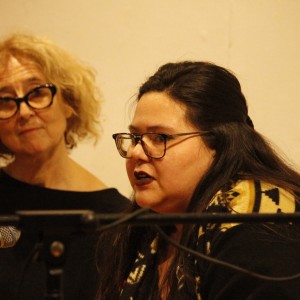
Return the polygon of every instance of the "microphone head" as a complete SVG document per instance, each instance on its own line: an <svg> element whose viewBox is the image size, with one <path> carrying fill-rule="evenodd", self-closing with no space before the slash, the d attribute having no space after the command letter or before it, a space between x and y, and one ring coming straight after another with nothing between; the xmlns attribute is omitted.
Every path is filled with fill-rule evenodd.
<svg viewBox="0 0 300 300"><path fill-rule="evenodd" d="M20 237L21 232L13 226L0 226L0 248L7 248L12 247L16 244Z"/></svg>

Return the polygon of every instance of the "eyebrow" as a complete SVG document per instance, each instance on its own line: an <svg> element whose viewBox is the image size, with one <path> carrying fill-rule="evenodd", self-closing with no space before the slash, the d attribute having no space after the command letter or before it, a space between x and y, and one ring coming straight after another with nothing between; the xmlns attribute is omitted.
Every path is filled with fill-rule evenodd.
<svg viewBox="0 0 300 300"><path fill-rule="evenodd" d="M171 132L174 131L174 128L164 125L154 125L156 126L151 126L147 127L147 132L156 132L167 131ZM135 132L139 132L140 131L137 127L133 125L129 125L128 129L131 131Z"/></svg>
<svg viewBox="0 0 300 300"><path fill-rule="evenodd" d="M23 83L40 83L46 81L40 77L32 76L34 77L31 77L25 80Z"/></svg>
<svg viewBox="0 0 300 300"><path fill-rule="evenodd" d="M33 84L40 84L46 80L43 80L43 79L39 77L34 76L29 78L28 78L23 81L22 84L22 85ZM13 88L9 85L3 85L5 86L0 87L0 91L1 93L5 92L9 92L13 90Z"/></svg>

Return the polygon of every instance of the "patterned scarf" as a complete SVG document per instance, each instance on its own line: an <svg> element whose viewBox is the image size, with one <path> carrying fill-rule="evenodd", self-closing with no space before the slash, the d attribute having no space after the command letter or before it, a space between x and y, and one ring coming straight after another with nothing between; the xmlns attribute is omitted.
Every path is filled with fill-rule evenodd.
<svg viewBox="0 0 300 300"><path fill-rule="evenodd" d="M214 196L207 209L207 212L240 213L250 213L254 212L265 213L278 213L276 212L291 213L300 210L294 196L285 190L269 184L257 181L249 180L241 180L229 183L225 190L220 191ZM159 236L157 235L153 240L143 243L132 266L131 271L127 279L125 280L120 299L123 300L138 300L153 299L151 295L153 288L157 288L157 272L157 265L155 265L158 248ZM236 223L208 224L204 228L200 225L196 226L196 243L193 248L204 253L209 255L211 242L215 234L222 234L229 229L237 225ZM179 265L177 268L178 290L178 294L182 295L177 299L194 299L201 300L201 293L200 295L201 284L200 275L195 272L194 279L194 285L195 289L191 298L191 290L187 291L184 283L185 279ZM199 263L196 258L193 258L195 266ZM188 296L184 296L186 291Z"/></svg>

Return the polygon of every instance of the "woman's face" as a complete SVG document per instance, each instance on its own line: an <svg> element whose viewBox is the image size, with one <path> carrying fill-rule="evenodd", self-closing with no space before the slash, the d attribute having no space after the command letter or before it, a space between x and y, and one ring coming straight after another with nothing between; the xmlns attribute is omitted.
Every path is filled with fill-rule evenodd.
<svg viewBox="0 0 300 300"><path fill-rule="evenodd" d="M200 135L190 135L177 137L167 142L167 148L165 156L160 159L153 159L147 156L144 152L140 142L138 143L132 151L132 158L126 160L126 166L129 179L134 191L137 204L143 207L149 207L155 211L162 213L169 212L185 212L189 204L192 195L196 186L212 163L214 157L215 151L207 147ZM200 130L187 122L185 112L185 106L175 101L167 94L163 92L150 92L143 95L138 102L130 128L131 133L138 135L151 132L169 134L193 132Z"/></svg>
<svg viewBox="0 0 300 300"><path fill-rule="evenodd" d="M71 109L64 104L59 91L54 98L52 106L42 110L32 110L25 102L21 102L19 111L11 118L4 120L0 120L0 140L7 148L15 154L16 159L29 156L50 155L56 150L65 148L64 134L66 127L66 119L72 115ZM24 60L20 61L13 57L11 57L4 72L0 76L0 97L22 97L34 88L42 84L49 83L39 68L30 61Z"/></svg>

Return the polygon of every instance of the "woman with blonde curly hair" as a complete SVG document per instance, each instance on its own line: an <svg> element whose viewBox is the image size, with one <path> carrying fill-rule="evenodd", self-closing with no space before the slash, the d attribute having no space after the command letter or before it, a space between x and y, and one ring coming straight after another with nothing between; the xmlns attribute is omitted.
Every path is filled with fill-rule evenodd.
<svg viewBox="0 0 300 300"><path fill-rule="evenodd" d="M50 41L27 34L13 34L0 42L0 158L4 164L0 171L1 212L5 214L12 214L19 210L62 210L89 209L98 212L118 212L127 206L127 200L116 189L107 187L103 182L70 158L69 153L83 139L90 138L97 141L99 128L98 119L100 111L101 95L95 83L95 74L93 69ZM3 299L41 299L45 296L46 272L43 260L35 259L41 254L36 246L43 242L40 232L20 232L13 228L17 238L6 239L0 230L0 245L1 249L0 256L0 294ZM93 299L96 290L97 274L93 260L94 236L78 236L71 239L65 263L64 286L65 299Z"/></svg>

